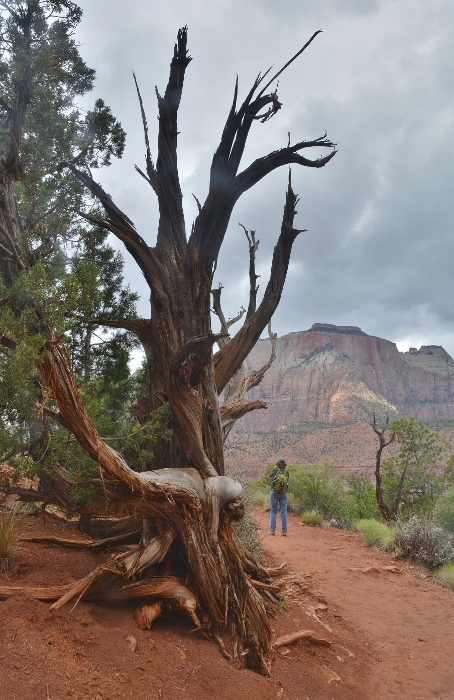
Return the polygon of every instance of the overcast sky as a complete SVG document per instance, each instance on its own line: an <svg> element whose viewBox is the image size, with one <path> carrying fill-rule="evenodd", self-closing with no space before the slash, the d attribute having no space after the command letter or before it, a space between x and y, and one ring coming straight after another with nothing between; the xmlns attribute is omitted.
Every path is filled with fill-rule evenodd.
<svg viewBox="0 0 454 700"><path fill-rule="evenodd" d="M243 99L256 75L274 65L275 72L319 29L323 30L303 55L279 78L278 96L284 107L268 124L255 124L243 164L286 145L289 131L293 142L324 135L338 143L339 153L321 170L293 166L292 185L300 197L296 227L308 230L297 238L283 296L272 327L280 335L309 328L315 322L360 326L367 333L395 341L401 350L424 344L441 345L454 356L454 164L453 141L454 95L454 4L452 0L172 0L158 2L151 0L78 0L85 14L77 34L86 62L97 71L96 96L105 99L127 131L127 147L123 161L95 175L152 245L157 227L157 203L153 192L134 170L135 163L144 168L143 133L131 71L137 74L148 118L153 154L156 158L157 111L154 86L164 91L178 27L188 24L188 46L193 60L187 69L179 120L179 164L188 232L197 211L192 192L203 202L207 191L209 166L231 104L236 74ZM262 291L268 280L271 256L280 229L287 179L286 168L276 171L242 198L234 211L218 265L216 282L222 282L225 315L233 317L248 300L248 246L239 222L256 231L261 243L256 259ZM140 313L148 315L147 288L126 252L126 274L133 288L143 296Z"/></svg>

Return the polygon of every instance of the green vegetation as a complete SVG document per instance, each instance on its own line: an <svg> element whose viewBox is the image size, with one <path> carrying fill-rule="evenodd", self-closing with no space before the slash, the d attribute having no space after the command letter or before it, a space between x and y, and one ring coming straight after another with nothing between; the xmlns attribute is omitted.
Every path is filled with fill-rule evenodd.
<svg viewBox="0 0 454 700"><path fill-rule="evenodd" d="M395 545L401 556L411 559L433 570L443 566L454 559L454 537L428 519L412 516L409 520L400 522L395 532Z"/></svg>
<svg viewBox="0 0 454 700"><path fill-rule="evenodd" d="M444 465L442 461L448 446L438 443L436 435L410 418L394 423L395 430L400 430L400 453L384 465L383 479L384 493L393 500L400 499L399 516L390 523L381 522L374 486L366 476L352 474L343 482L340 476L334 474L331 466L326 463L297 467L290 465L289 510L299 515L306 524L320 526L326 523L343 528L353 528L359 531L367 544L392 552L397 556L408 558L433 570L443 567L443 575L447 581L454 564L454 519L453 456ZM269 464L262 479L248 484L246 489L251 504L269 510L270 473L273 465Z"/></svg>
<svg viewBox="0 0 454 700"><path fill-rule="evenodd" d="M390 526L373 519L362 519L354 523L354 528L360 532L365 542L370 545L375 545L382 549L389 549L394 540L394 531Z"/></svg>
<svg viewBox="0 0 454 700"><path fill-rule="evenodd" d="M444 494L439 497L435 504L433 515L435 523L440 527L454 534L454 489L450 489Z"/></svg>
<svg viewBox="0 0 454 700"><path fill-rule="evenodd" d="M343 513L344 489L341 477L334 476L330 465L326 463L309 465L306 469L291 469L291 483L290 490L303 512L313 510L320 514L326 520L341 518Z"/></svg>
<svg viewBox="0 0 454 700"><path fill-rule="evenodd" d="M407 518L414 514L430 515L438 498L452 482L452 465L445 463L449 445L441 441L439 435L411 417L394 421L389 428L391 440L387 443L395 441L399 446L399 452L381 464L381 490L387 519L396 520L400 517Z"/></svg>
<svg viewBox="0 0 454 700"><path fill-rule="evenodd" d="M437 579L451 590L454 591L454 562L450 561L442 567L437 571Z"/></svg>
<svg viewBox="0 0 454 700"><path fill-rule="evenodd" d="M304 511L301 517L302 522L308 525L316 527L322 527L326 524L323 515L314 510Z"/></svg>
<svg viewBox="0 0 454 700"><path fill-rule="evenodd" d="M375 500L375 493L372 485L366 477L355 475L349 475L346 485L340 476L334 475L332 467L327 463L319 463L302 468L289 465L290 479L288 507L290 511L300 515L312 511L318 514L323 520L344 528L351 527L353 522L360 518L369 518L378 517L378 510ZM269 509L270 473L273 466L269 464L262 479L254 482L247 483L247 492L252 504L263 509Z"/></svg>
<svg viewBox="0 0 454 700"><path fill-rule="evenodd" d="M355 474L350 474L347 478L347 483L348 489L345 496L343 512L344 519L348 523L353 523L358 520L365 519L379 519L379 512L376 500L375 489L370 481L367 477Z"/></svg>

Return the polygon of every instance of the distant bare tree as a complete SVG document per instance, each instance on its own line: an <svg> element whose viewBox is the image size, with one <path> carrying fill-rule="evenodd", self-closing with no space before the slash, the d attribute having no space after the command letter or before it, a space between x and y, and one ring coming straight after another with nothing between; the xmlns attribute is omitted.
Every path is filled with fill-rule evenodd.
<svg viewBox="0 0 454 700"><path fill-rule="evenodd" d="M383 493L381 467L381 461L383 450L395 440L395 433L391 432L389 439L386 439L386 431L388 427L389 420L389 416L386 416L385 426L380 430L376 424L376 416L374 411L373 418L373 422L372 427L379 439L379 447L376 452L375 479L376 488L375 488L377 503L381 514L384 520L388 522L393 519L393 515L390 509L384 500Z"/></svg>

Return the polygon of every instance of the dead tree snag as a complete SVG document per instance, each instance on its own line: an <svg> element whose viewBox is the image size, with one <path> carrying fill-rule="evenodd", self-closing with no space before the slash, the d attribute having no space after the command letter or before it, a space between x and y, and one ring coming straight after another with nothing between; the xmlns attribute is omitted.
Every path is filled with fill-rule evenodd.
<svg viewBox="0 0 454 700"><path fill-rule="evenodd" d="M152 247L138 234L130 218L120 210L88 171L73 162L64 163L105 209L103 218L84 213L85 218L116 235L132 256L150 288L150 317L145 319L96 319L96 323L130 330L136 334L144 347L150 378L146 396L137 411L145 420L148 412L168 401L172 409L173 442L158 444L147 472L133 472L120 454L97 435L73 378L68 356L52 329L46 329L48 341L39 366L43 382L51 391L55 405L51 417L67 427L100 468L93 503L83 511L88 514L143 517L145 525L140 544L115 557L74 585L30 593L35 596L56 600L55 608L71 600L109 596L143 599L137 617L141 626L147 626L167 607L183 609L206 634L215 638L226 656L263 673L268 673L271 634L261 593L272 591L268 573L237 539L231 524L242 517L241 485L224 475L223 441L234 421L251 409L263 407L261 402L252 404L244 399L246 391L260 380L270 363L249 379L241 375L242 364L268 324L281 298L293 244L300 231L294 227L297 199L289 177L280 235L275 246L269 281L258 304L254 260L258 242L252 232L248 236L250 247L250 301L243 325L232 338L228 337L229 326L221 316L221 334L212 333L210 311L214 271L234 206L241 196L276 168L292 164L321 169L335 154L335 145L325 136L281 148L240 169L249 132L255 123L269 121L281 107L276 92L266 92L281 70L263 87L265 75L257 78L243 103L238 106L238 82L235 87L233 103L211 164L209 190L187 237L177 161L177 118L186 70L191 60L187 50L187 29L179 30L165 94L157 93L159 124L157 160L152 160L143 101L137 86L146 144L146 172L139 171L155 193L160 213L156 244ZM57 501L64 503L68 492L62 474L54 483ZM301 153L316 148L330 148L329 154L311 160ZM218 397L230 384L230 402L220 409ZM155 567L166 560L166 578ZM311 43L317 32L297 55ZM220 348L213 354L214 343Z"/></svg>

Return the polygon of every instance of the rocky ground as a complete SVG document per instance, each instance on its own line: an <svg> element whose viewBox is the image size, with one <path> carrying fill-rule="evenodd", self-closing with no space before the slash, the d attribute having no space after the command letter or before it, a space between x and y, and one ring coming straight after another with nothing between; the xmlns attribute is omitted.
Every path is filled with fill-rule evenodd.
<svg viewBox="0 0 454 700"><path fill-rule="evenodd" d="M184 618L170 617L157 620L150 631L137 630L131 607L81 603L51 613L48 605L23 595L0 602L0 700L109 700L128 697L137 700L226 698L314 700L389 700L397 697L411 700L453 700L454 675L450 652L454 646L454 629L452 624L453 594L441 587L428 572L365 547L358 534L329 529L314 529L300 524L296 517L291 517L288 538L268 536L268 514L258 513L269 565L286 564L278 581L285 601L272 622L274 638L300 630L312 630L312 638L275 650L271 679L236 669L222 657L216 644L199 636ZM81 577L107 558L107 554L61 549L55 546L23 542L11 570L0 575L0 585L26 586L65 583ZM28 517L23 528L28 533L78 537L75 525L48 518L46 527L36 518Z"/></svg>

